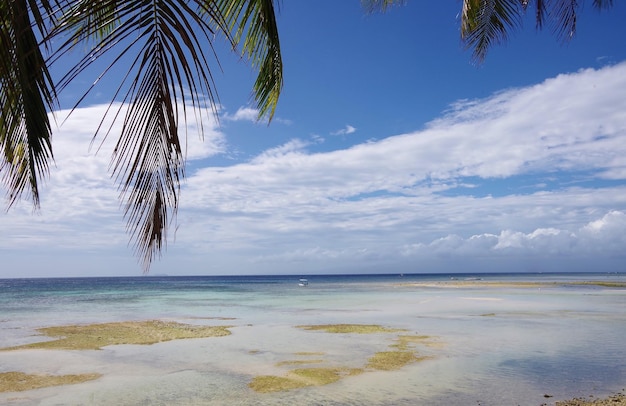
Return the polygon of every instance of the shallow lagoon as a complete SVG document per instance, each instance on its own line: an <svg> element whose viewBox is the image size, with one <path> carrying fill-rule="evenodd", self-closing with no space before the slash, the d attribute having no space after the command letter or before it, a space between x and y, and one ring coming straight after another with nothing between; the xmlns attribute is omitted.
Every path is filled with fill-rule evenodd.
<svg viewBox="0 0 626 406"><path fill-rule="evenodd" d="M308 287L298 287L298 277L95 278L0 281L0 348L47 340L36 332L37 327L155 319L198 325L232 325L230 336L171 341L150 345L116 345L97 350L21 350L0 352L0 372L17 371L57 375L99 373L104 376L91 382L19 392L0 393L0 403L12 405L214 405L229 404L252 405L363 405L540 405L578 396L607 395L626 386L626 287L569 284L588 280L626 282L625 274L561 274L553 275L479 275L480 280L465 281L466 275L408 275L334 277L310 276ZM308 331L295 326L344 323L371 324L406 330L406 334L432 336L431 345L416 344L415 352L429 358L392 371L369 371L322 386L313 386L284 392L258 393L247 386L255 377L265 375L282 376L301 365L293 361L316 361L308 366L362 368L373 354L390 349L400 333L358 334L334 334L323 331ZM541 282L538 286L519 282Z"/></svg>

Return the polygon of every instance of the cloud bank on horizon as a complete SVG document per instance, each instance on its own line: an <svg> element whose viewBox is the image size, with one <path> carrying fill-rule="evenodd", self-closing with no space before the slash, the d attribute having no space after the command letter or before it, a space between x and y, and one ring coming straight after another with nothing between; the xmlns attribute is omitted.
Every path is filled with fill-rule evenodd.
<svg viewBox="0 0 626 406"><path fill-rule="evenodd" d="M154 264L152 272L174 274L233 274L370 272L583 271L623 271L626 249L626 82L626 63L563 74L533 86L504 90L484 99L456 101L444 114L415 132L393 135L380 133L375 140L352 139L349 147L326 150L320 135L294 134L289 141L228 165L211 166L211 159L241 147L227 143L229 127L220 127L210 119L204 125L204 142L198 141L192 128L189 132L187 152L191 170L183 187L178 220L163 260ZM0 216L4 237L0 242L0 251L13 267L20 266L25 276L36 275L37 258L66 267L59 274L123 274L139 274L127 242L116 190L108 174L110 143L105 142L98 153L89 148L95 120L107 106L94 106L77 109L54 137L56 163L43 193L41 214L33 215L26 201ZM224 121L252 120L257 112L245 107L233 114L223 113ZM362 125L356 122L334 133L353 136ZM126 269L109 269L101 262L115 263L117 257ZM0 277L19 275L0 271Z"/></svg>

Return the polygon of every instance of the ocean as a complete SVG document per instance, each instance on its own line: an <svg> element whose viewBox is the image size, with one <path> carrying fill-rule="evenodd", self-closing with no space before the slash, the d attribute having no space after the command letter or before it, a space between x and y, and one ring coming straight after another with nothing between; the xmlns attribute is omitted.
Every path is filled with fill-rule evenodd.
<svg viewBox="0 0 626 406"><path fill-rule="evenodd" d="M0 352L0 373L13 371L53 375L99 373L103 376L89 382L0 394L0 404L15 405L464 405L548 405L571 397L604 396L626 388L626 273L555 274L432 274L240 276L159 276L86 278L0 279L0 349L53 339L36 331L44 327L128 321L159 320L206 326L228 326L229 336L167 341L150 345L110 345L98 350L23 349ZM249 385L259 376L287 377L291 370L306 367L360 370L358 374L343 374L336 382L265 393L253 390ZM392 371L369 368L368 359L397 347L403 336L427 338L410 345L420 359ZM302 325L358 325L379 325L391 330L365 334L305 330ZM308 286L298 286L300 277L308 278Z"/></svg>

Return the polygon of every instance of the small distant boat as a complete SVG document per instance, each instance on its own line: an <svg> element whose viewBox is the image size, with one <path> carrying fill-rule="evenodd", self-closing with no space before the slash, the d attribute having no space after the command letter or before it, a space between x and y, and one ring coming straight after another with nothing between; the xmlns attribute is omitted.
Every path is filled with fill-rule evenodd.
<svg viewBox="0 0 626 406"><path fill-rule="evenodd" d="M304 278L301 278L299 281L298 285L304 287L304 286L308 286L308 280Z"/></svg>

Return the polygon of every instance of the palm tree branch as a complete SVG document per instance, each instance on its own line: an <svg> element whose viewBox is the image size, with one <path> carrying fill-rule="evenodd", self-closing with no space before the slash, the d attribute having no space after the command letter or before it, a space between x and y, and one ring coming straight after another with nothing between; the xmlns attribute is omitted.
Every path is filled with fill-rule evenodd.
<svg viewBox="0 0 626 406"><path fill-rule="evenodd" d="M509 31L518 27L521 23L521 17L523 13L523 8L519 0L464 0L461 15L461 38L467 48L473 48L473 59L480 62L484 59L489 48L495 44L501 44L507 40Z"/></svg>
<svg viewBox="0 0 626 406"><path fill-rule="evenodd" d="M40 200L38 179L47 177L49 166L49 161L53 159L51 143L51 128L48 114L56 104L56 90L50 75L37 38L45 34L44 19L50 17L37 9L31 9L36 2L21 0L3 2L0 6L1 16L0 39L0 84L2 91L2 105L0 113L0 146L4 153L0 166L0 170L9 195L9 207L28 191L35 208L39 208ZM49 7L49 2L43 2L43 7ZM40 30L38 35L34 30L35 25ZM34 24L31 20L32 15L36 20Z"/></svg>
<svg viewBox="0 0 626 406"><path fill-rule="evenodd" d="M555 35L564 42L565 42L573 38L576 32L576 31L578 0L553 0L553 4L549 11L553 24L552 28Z"/></svg>
<svg viewBox="0 0 626 406"><path fill-rule="evenodd" d="M535 16L536 28L537 30L541 30L543 27L544 21L546 20L547 16L547 12L546 1L544 0L536 0Z"/></svg>
<svg viewBox="0 0 626 406"><path fill-rule="evenodd" d="M99 78L113 71L126 56L135 54L107 110L107 115L113 114L113 120L106 131L105 138L110 134L120 114L124 115L122 127L111 161L111 172L120 188L120 199L124 202L127 225L136 253L141 259L146 271L154 258L159 255L166 240L167 228L176 215L181 181L184 176L184 157L179 136L179 118L187 119L187 105L191 106L200 122L208 107L216 114L214 84L206 49L214 51L212 46L213 26L225 28L214 8L209 10L204 2L165 0L135 0L120 2L117 8L110 6L115 1L99 0L96 18L81 15L89 8L84 4L76 4L59 23L59 32L70 30L74 33L63 43L56 58L60 58L79 42L87 39L93 43L92 51L76 64L60 82L64 87L85 71L93 61L114 53L112 60ZM117 109L112 108L119 95L122 99ZM214 25L207 16L212 16L219 24ZM98 129L103 131L104 117ZM201 17L198 9L204 10ZM86 93L94 89L93 84Z"/></svg>
<svg viewBox="0 0 626 406"><path fill-rule="evenodd" d="M603 9L607 9L613 6L613 0L593 0L593 6L596 8L600 10Z"/></svg>
<svg viewBox="0 0 626 406"><path fill-rule="evenodd" d="M236 45L242 43L242 54L251 61L252 65L259 68L259 73L253 87L254 96L259 113L259 118L266 116L271 120L275 111L283 84L283 68L277 24L275 18L274 0L217 0L218 8L224 16L230 32L234 32L233 40Z"/></svg>
<svg viewBox="0 0 626 406"><path fill-rule="evenodd" d="M383 12L387 11L388 9L396 5L402 5L406 3L406 0L361 0L361 5L364 10L368 13Z"/></svg>

